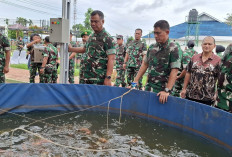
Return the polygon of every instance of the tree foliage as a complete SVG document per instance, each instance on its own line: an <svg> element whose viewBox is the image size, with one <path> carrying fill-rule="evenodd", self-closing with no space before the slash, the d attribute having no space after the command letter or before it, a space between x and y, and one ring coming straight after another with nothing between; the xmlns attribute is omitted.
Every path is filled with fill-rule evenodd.
<svg viewBox="0 0 232 157"><path fill-rule="evenodd" d="M30 27L31 26L33 25L33 21L30 19L26 20L28 19L21 17L17 17L16 22L17 23L22 25L26 27L27 27L27 23Z"/></svg>
<svg viewBox="0 0 232 157"><path fill-rule="evenodd" d="M75 32L78 32L77 37L81 37L81 33L87 30L91 30L92 31L91 25L90 22L91 12L92 14L93 10L92 8L88 8L87 12L85 14L85 21L84 19L83 24L80 23L72 26L72 30Z"/></svg>
<svg viewBox="0 0 232 157"><path fill-rule="evenodd" d="M17 30L8 30L8 37L11 39L17 39L19 36L22 37L24 36L23 31Z"/></svg>
<svg viewBox="0 0 232 157"><path fill-rule="evenodd" d="M22 25L26 27L27 25L27 21L28 23L27 19L21 17L17 17L16 22L17 23Z"/></svg>
<svg viewBox="0 0 232 157"><path fill-rule="evenodd" d="M135 39L131 36L127 38L126 46L127 45L128 46L131 42L132 41Z"/></svg>
<svg viewBox="0 0 232 157"><path fill-rule="evenodd" d="M226 20L225 23L232 26L232 12L230 15L228 12L227 17L225 20Z"/></svg>

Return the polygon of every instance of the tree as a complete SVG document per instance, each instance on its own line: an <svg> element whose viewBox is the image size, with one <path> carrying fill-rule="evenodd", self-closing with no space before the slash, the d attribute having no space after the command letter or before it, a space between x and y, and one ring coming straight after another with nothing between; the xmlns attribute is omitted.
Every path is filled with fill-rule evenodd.
<svg viewBox="0 0 232 157"><path fill-rule="evenodd" d="M226 20L225 23L232 26L232 12L230 15L228 12L227 17L225 20Z"/></svg>
<svg viewBox="0 0 232 157"><path fill-rule="evenodd" d="M85 14L85 19L84 24L86 29L88 30L92 30L90 22L91 12L92 14L93 10L92 8L88 8L87 12Z"/></svg>
<svg viewBox="0 0 232 157"><path fill-rule="evenodd" d="M128 46L131 42L132 41L135 39L131 36L127 38L126 46Z"/></svg>
<svg viewBox="0 0 232 157"><path fill-rule="evenodd" d="M37 26L38 25L33 25L35 26L29 26L29 29L32 30L27 33L29 34L34 33L38 33L39 34L43 33L42 28Z"/></svg>
<svg viewBox="0 0 232 157"><path fill-rule="evenodd" d="M21 17L17 17L16 22L17 23L22 25L26 27L28 22L27 19Z"/></svg>
<svg viewBox="0 0 232 157"><path fill-rule="evenodd" d="M21 37L23 37L24 36L23 31L17 30L8 30L8 37L11 39L15 39L20 36Z"/></svg>
<svg viewBox="0 0 232 157"><path fill-rule="evenodd" d="M6 25L9 25L9 19L5 19L4 21L6 22Z"/></svg>
<svg viewBox="0 0 232 157"><path fill-rule="evenodd" d="M73 25L72 29L74 30L72 31L76 31L79 32L78 37L80 37L81 32L85 31L85 27L81 24L75 24L77 25Z"/></svg>
<svg viewBox="0 0 232 157"><path fill-rule="evenodd" d="M75 33L76 31L78 32L77 37L81 37L81 33L87 30L91 30L92 31L91 25L90 22L91 12L92 14L93 10L92 8L88 8L87 13L86 11L85 16L84 25L80 23L72 26L72 29Z"/></svg>
<svg viewBox="0 0 232 157"><path fill-rule="evenodd" d="M28 26L32 26L33 25L33 21L30 19L26 22L30 25Z"/></svg>

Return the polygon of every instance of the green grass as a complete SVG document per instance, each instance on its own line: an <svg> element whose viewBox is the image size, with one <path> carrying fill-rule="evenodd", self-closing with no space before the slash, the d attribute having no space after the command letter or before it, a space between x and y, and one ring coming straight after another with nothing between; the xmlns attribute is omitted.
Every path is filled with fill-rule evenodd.
<svg viewBox="0 0 232 157"><path fill-rule="evenodd" d="M9 83L26 83L24 82L18 81L16 80L6 79L6 81L4 82Z"/></svg>
<svg viewBox="0 0 232 157"><path fill-rule="evenodd" d="M142 85L145 86L147 82L147 76L146 73L143 77L142 81Z"/></svg>
<svg viewBox="0 0 232 157"><path fill-rule="evenodd" d="M75 67L74 76L79 76L80 69L76 69ZM57 71L57 74L60 74L60 65Z"/></svg>
<svg viewBox="0 0 232 157"><path fill-rule="evenodd" d="M27 64L12 64L9 66L13 68L24 69L28 70L28 68ZM74 76L79 76L79 72L80 70L75 68ZM60 65L58 69L58 74L60 74Z"/></svg>
<svg viewBox="0 0 232 157"><path fill-rule="evenodd" d="M26 64L11 64L10 67L15 68L21 69L25 69L28 70L28 65Z"/></svg>

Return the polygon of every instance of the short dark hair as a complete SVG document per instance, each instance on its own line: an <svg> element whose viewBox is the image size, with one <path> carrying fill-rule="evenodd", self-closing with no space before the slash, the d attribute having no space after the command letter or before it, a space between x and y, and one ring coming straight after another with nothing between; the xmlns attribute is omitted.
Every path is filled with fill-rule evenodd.
<svg viewBox="0 0 232 157"><path fill-rule="evenodd" d="M161 20L157 21L154 25L154 29L155 28L159 27L161 30L170 30L170 28L169 23L165 20Z"/></svg>
<svg viewBox="0 0 232 157"><path fill-rule="evenodd" d="M142 29L141 28L137 28L135 31L139 30L139 32L140 30L142 34Z"/></svg>
<svg viewBox="0 0 232 157"><path fill-rule="evenodd" d="M225 47L221 45L216 45L216 53L220 53L225 51Z"/></svg>
<svg viewBox="0 0 232 157"><path fill-rule="evenodd" d="M50 43L49 36L46 36L45 39L46 42L49 43Z"/></svg>
<svg viewBox="0 0 232 157"><path fill-rule="evenodd" d="M207 36L203 39L202 44L206 38L212 38L214 42L214 45L216 43L215 40L215 38L211 36Z"/></svg>
<svg viewBox="0 0 232 157"><path fill-rule="evenodd" d="M195 45L194 41L190 40L189 40L187 44L188 48L193 48Z"/></svg>
<svg viewBox="0 0 232 157"><path fill-rule="evenodd" d="M30 38L30 42L34 41L33 40L34 35L35 36L39 36L40 38L39 34L33 33L35 34L31 34Z"/></svg>
<svg viewBox="0 0 232 157"><path fill-rule="evenodd" d="M104 16L103 12L102 12L98 10L94 10L91 14L91 16L99 15L99 17L103 20L104 20Z"/></svg>

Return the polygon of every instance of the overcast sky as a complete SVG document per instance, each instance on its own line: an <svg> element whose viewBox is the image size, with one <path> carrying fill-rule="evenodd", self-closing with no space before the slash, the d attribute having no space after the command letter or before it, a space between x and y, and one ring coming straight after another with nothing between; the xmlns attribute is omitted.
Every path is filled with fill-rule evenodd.
<svg viewBox="0 0 232 157"><path fill-rule="evenodd" d="M143 28L143 35L149 34L147 33L153 30L153 26L156 21L163 19L169 21L170 27L184 22L190 10L194 8L200 13L205 12L209 14L222 21L224 21L227 16L227 13L232 13L232 0L187 0L103 0L77 0L77 23L82 23L84 19L84 14L88 8L92 8L94 10L101 10L105 15L105 22L104 26L108 32L112 35L118 34L127 35L133 35L136 28ZM29 19L33 19L37 20L44 19L49 19L52 17L61 17L62 13L62 0L0 0L0 18L4 18L15 19L18 17L23 17ZM71 0L72 3L71 6L73 10L73 0ZM71 11L71 16L73 19L73 11ZM70 23L73 24L72 18Z"/></svg>

